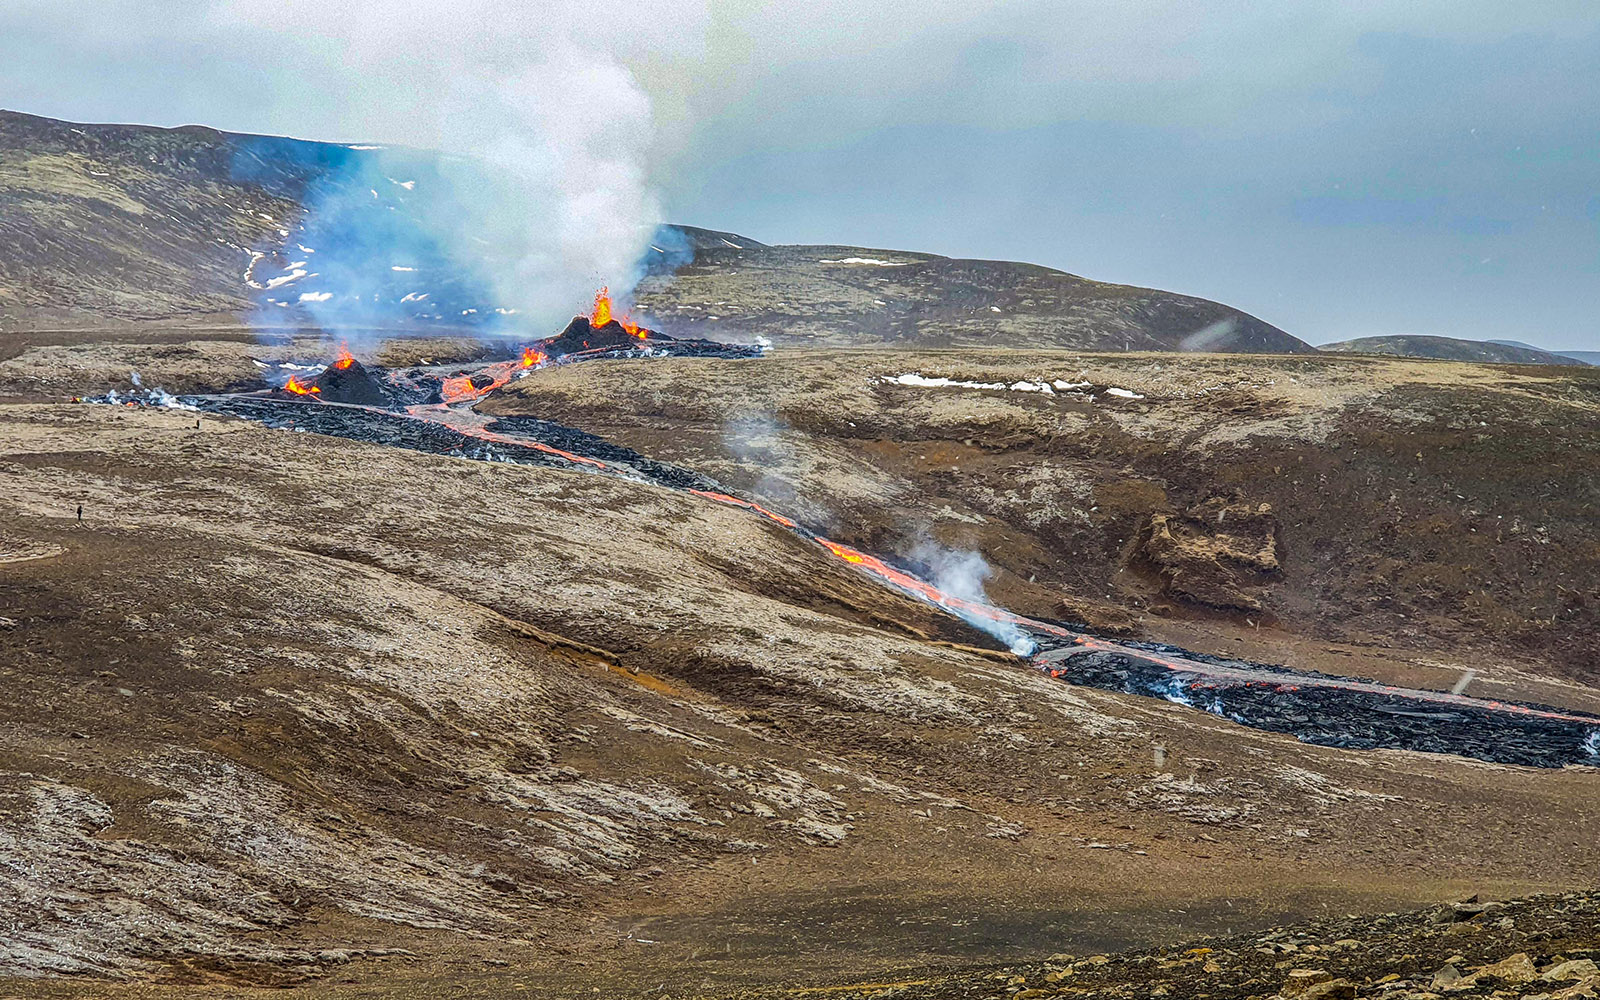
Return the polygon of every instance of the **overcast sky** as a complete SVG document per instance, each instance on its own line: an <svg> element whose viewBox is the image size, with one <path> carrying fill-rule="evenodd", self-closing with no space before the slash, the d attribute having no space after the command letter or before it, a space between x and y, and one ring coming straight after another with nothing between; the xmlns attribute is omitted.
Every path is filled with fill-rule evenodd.
<svg viewBox="0 0 1600 1000"><path fill-rule="evenodd" d="M1422 334L1519 340L1554 348L1600 350L1600 1L1497 4L1426 0L1288 4L1146 0L874 3L870 0L582 2L289 0L266 5L235 0L9 0L0 6L0 107L76 120L187 124L352 141L450 142L452 113L434 100L463 74L488 75L540 93L539 111L517 119L553 131L549 141L629 144L651 191L622 200L635 211L654 204L670 220L737 231L766 242L829 242L1033 261L1099 279L1160 287L1227 301L1314 343L1367 335ZM576 86L577 64L621 71Z"/></svg>

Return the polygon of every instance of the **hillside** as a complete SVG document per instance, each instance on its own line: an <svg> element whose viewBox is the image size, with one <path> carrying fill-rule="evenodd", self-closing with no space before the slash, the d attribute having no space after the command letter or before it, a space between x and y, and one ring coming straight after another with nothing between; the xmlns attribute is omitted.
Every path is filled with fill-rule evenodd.
<svg viewBox="0 0 1600 1000"><path fill-rule="evenodd" d="M843 246L766 246L743 237L694 238L694 257L669 273L650 274L636 290L641 309L665 328L706 336L761 335L778 344L818 346L1019 346L1097 350L1189 350L1310 354L1311 347L1269 324L1216 302L1167 292L1100 282L1031 264L949 258L927 254Z"/></svg>
<svg viewBox="0 0 1600 1000"><path fill-rule="evenodd" d="M1558 354L1523 345L1419 335L1358 338L1321 345L1319 349L1326 352L1371 354L1444 360L1553 365L1583 365L1585 361L1568 355Z"/></svg>
<svg viewBox="0 0 1600 1000"><path fill-rule="evenodd" d="M449 216L461 166L418 151L225 133L210 129L75 124L0 111L0 237L10 248L0 259L0 332L152 322L197 326L247 317L261 328L336 326L419 331L491 329L519 333L511 310L527 304L496 301L474 262L455 259L433 238L436 220ZM638 311L661 329L693 336L766 337L776 343L840 346L1027 346L1109 350L1197 350L1309 353L1310 346L1260 320L1215 302L1154 290L1107 284L1033 265L846 247L768 246L735 234L669 225L646 254Z"/></svg>
<svg viewBox="0 0 1600 1000"><path fill-rule="evenodd" d="M535 980L555 996L739 993L746 987L1154 946L1332 912L1379 912L1485 892L1516 895L1588 884L1600 856L1591 828L1595 770L1518 768L1408 751L1356 752L1311 745L1168 702L1064 684L1001 653L983 636L750 512L629 478L428 453L181 410L68 402L127 384L132 366L153 386L246 380L260 358L315 359L326 345L169 336L35 344L0 364L0 560L0 797L0 894L16 903L0 976L73 975L72 982L16 981L18 995L142 996L151 977L211 996L219 984L296 984L407 996L509 996ZM1472 666L1480 695L1596 708L1585 667L1594 641L1594 388L1586 369L1523 370L1336 357L1207 358L1070 352L781 350L764 359L635 358L548 367L484 402L487 417L562 421L716 479L876 553L911 559L920 534L994 560L989 594L1017 608L1232 655L1440 689ZM1047 377L1109 388L1089 394L929 387L896 379L905 372L1006 384ZM1240 560L1274 537L1279 568L1262 574ZM1516 496L1530 466L1547 470L1537 496ZM1159 524L1185 545L1150 545Z"/></svg>

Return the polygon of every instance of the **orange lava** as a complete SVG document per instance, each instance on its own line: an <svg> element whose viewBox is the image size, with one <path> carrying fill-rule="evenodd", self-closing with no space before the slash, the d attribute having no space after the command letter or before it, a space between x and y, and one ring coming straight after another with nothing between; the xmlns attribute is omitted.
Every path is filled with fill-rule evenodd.
<svg viewBox="0 0 1600 1000"><path fill-rule="evenodd" d="M990 605L950 595L915 577L889 566L880 559L819 536L815 540L836 556L897 587L936 605L952 611L999 622L1005 622L1065 637L1075 635L1067 630L1046 623L1023 617Z"/></svg>
<svg viewBox="0 0 1600 1000"><path fill-rule="evenodd" d="M446 404L453 404L477 400L506 384L510 381L515 371L523 367L521 363L508 361L490 365L470 375L464 375L445 379L441 384L441 397ZM492 381L481 386L475 385L471 379L488 375Z"/></svg>
<svg viewBox="0 0 1600 1000"><path fill-rule="evenodd" d="M596 294L592 310L588 318L592 327L602 327L613 320L613 309L608 287L602 287Z"/></svg>
<svg viewBox="0 0 1600 1000"><path fill-rule="evenodd" d="M689 492L697 496L726 504L737 506L760 514L776 523L788 528L797 528L797 522L774 512L758 504L720 493L691 489Z"/></svg>
<svg viewBox="0 0 1600 1000"><path fill-rule="evenodd" d="M473 373L443 380L441 387L441 396L446 405L474 401L507 384L520 370L534 367L548 360L546 354L530 347L524 349L519 360L499 362L489 365ZM492 380L481 386L473 385L472 378L486 376Z"/></svg>
<svg viewBox="0 0 1600 1000"><path fill-rule="evenodd" d="M593 307L588 319L591 327L599 328L615 320L628 334L642 340L647 339L647 331L631 321L631 317L625 313L619 316L615 312L608 286L600 289L596 294Z"/></svg>
<svg viewBox="0 0 1600 1000"><path fill-rule="evenodd" d="M321 388L313 384L304 383L296 376L292 376L282 388L296 395L313 396L321 392Z"/></svg>
<svg viewBox="0 0 1600 1000"><path fill-rule="evenodd" d="M341 370L348 369L355 361L355 359L349 350L347 344L342 342L339 349L339 355L336 361L330 367Z"/></svg>

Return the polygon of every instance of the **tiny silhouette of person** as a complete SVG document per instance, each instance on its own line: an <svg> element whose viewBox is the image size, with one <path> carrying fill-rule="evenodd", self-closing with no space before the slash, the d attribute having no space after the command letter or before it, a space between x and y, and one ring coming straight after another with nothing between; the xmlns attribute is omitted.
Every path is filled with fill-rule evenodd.
<svg viewBox="0 0 1600 1000"><path fill-rule="evenodd" d="M77 521L81 524L83 517L83 507L80 503L77 507Z"/></svg>

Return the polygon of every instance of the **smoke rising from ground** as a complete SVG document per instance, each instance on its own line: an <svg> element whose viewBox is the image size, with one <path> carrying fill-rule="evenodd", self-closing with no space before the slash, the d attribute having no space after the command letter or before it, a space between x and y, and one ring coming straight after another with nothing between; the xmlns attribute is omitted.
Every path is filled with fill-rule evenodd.
<svg viewBox="0 0 1600 1000"><path fill-rule="evenodd" d="M470 316L515 316L542 335L572 316L603 284L625 297L637 277L637 264L663 212L646 170L654 140L651 101L622 60L644 44L618 42L624 11L596 12L588 5L561 2L519 6L499 0L425 0L399 7L390 0L291 0L271 5L219 0L210 7L208 29L222 38L250 37L277 50L279 71L266 76L260 97L268 103L299 105L303 118L363 144L386 145L339 165L344 172L311 193L307 230L297 231L285 258L302 242L321 256L306 263L317 277L300 282L298 304L329 328L415 317L451 321ZM669 2L650 5L676 31L694 33L701 5ZM417 178L417 149L441 151L430 176ZM474 302L437 286L452 280L487 296ZM405 288L387 288L396 274L416 275ZM384 211L398 213L392 226L369 218ZM368 219L351 226L359 200ZM318 216L347 223L331 227Z"/></svg>
<svg viewBox="0 0 1600 1000"><path fill-rule="evenodd" d="M789 429L772 411L752 409L732 415L723 427L723 446L740 464L760 472L760 477L752 490L755 494L776 504L793 506L802 502L792 482L785 474L795 472L796 452L785 436ZM815 520L818 512L813 504L807 504L802 514Z"/></svg>
<svg viewBox="0 0 1600 1000"><path fill-rule="evenodd" d="M984 583L995 572L979 552L949 549L925 538L918 541L909 553L910 558L926 566L930 574L929 583L950 596L978 603L990 603L985 594ZM994 636L1019 656L1030 654L1037 645L1016 625L975 615L957 613L971 625Z"/></svg>

